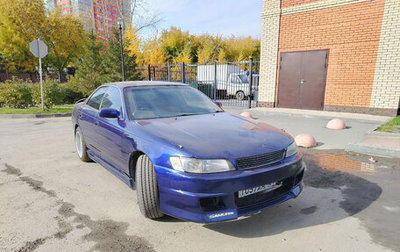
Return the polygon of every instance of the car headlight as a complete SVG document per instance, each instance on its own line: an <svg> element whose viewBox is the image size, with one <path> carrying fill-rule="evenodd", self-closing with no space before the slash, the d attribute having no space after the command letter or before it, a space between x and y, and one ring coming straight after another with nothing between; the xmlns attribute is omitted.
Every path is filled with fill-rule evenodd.
<svg viewBox="0 0 400 252"><path fill-rule="evenodd" d="M293 144L290 144L286 150L286 152L285 157L289 157L296 154L298 151L297 146L295 142L291 143Z"/></svg>
<svg viewBox="0 0 400 252"><path fill-rule="evenodd" d="M231 162L227 160L221 159L212 159L208 160L204 159L200 159L180 157L170 157L170 162L173 168L173 169L184 172L193 173L213 173L230 171L235 169Z"/></svg>

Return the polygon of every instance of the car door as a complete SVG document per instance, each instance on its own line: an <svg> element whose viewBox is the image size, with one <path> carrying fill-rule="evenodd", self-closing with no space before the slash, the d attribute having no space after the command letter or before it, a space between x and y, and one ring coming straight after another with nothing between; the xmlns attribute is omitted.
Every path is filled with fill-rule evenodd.
<svg viewBox="0 0 400 252"><path fill-rule="evenodd" d="M128 169L124 163L122 158L121 149L122 139L123 133L126 127L124 116L122 108L122 100L121 93L119 89L115 87L109 87L103 98L100 109L110 108L118 110L120 113L120 118L105 118L99 117L99 122L98 126L99 134L98 141L99 139L99 147L102 153L102 158L112 166L119 171L127 174Z"/></svg>
<svg viewBox="0 0 400 252"><path fill-rule="evenodd" d="M104 95L108 87L101 87L94 92L88 99L85 105L83 105L80 112L78 116L79 128L80 126L84 138L88 148L94 152L98 155L100 155L100 150L99 150L97 141L98 135L98 119L99 109Z"/></svg>

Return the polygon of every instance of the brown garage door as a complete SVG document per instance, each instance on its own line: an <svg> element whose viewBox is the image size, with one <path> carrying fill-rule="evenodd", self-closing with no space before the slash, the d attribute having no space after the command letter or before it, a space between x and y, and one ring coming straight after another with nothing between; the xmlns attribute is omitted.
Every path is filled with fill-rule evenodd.
<svg viewBox="0 0 400 252"><path fill-rule="evenodd" d="M328 50L318 50L316 51L286 52L280 54L280 64L278 88L278 94L277 107L323 110L323 105L326 81Z"/></svg>

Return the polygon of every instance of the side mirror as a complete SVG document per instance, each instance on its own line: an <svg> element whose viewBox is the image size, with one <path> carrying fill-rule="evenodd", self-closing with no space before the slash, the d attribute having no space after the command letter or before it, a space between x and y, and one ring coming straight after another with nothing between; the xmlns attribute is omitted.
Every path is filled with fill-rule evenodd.
<svg viewBox="0 0 400 252"><path fill-rule="evenodd" d="M222 103L217 101L214 101L215 104L221 108L222 108Z"/></svg>
<svg viewBox="0 0 400 252"><path fill-rule="evenodd" d="M104 108L106 109L101 109L99 113L99 116L105 118L119 118L120 114L120 112L118 110L110 108Z"/></svg>

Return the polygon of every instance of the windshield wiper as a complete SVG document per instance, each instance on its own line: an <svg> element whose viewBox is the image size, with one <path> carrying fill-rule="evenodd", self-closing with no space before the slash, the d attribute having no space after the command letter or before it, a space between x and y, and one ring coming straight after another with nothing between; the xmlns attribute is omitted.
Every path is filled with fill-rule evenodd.
<svg viewBox="0 0 400 252"><path fill-rule="evenodd" d="M186 116L195 115L195 113L178 113L180 114L176 114L175 117L180 116Z"/></svg>

